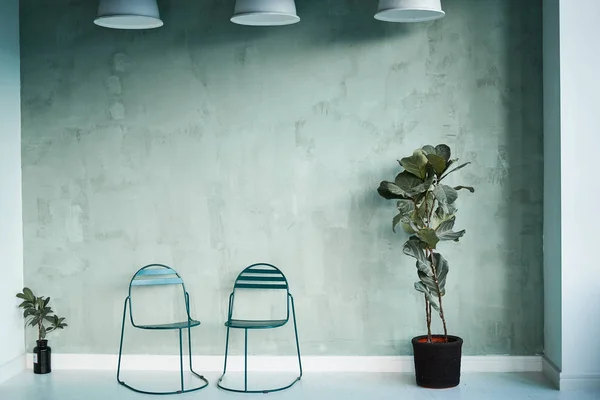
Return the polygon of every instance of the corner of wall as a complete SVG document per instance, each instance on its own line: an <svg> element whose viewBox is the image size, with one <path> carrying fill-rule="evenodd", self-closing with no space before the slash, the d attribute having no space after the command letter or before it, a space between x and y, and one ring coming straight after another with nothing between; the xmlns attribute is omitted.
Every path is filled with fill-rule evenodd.
<svg viewBox="0 0 600 400"><path fill-rule="evenodd" d="M561 373L559 368L545 355L542 358L542 370L543 374L552 384L556 389L560 390L560 383Z"/></svg>
<svg viewBox="0 0 600 400"><path fill-rule="evenodd" d="M10 361L9 361L2 365L0 365L0 384L14 377L22 372L26 369L26 355L24 354L17 357Z"/></svg>

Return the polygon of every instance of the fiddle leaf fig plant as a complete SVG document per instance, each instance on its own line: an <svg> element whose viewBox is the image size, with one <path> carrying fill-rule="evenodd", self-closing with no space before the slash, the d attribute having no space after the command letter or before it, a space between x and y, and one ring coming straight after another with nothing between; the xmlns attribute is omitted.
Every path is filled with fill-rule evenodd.
<svg viewBox="0 0 600 400"><path fill-rule="evenodd" d="M438 244L443 241L458 241L465 234L465 230L454 231L457 209L455 204L460 190L466 190L474 194L474 188L467 186L451 186L444 184L445 177L465 167L470 163L458 164L458 159L451 159L451 148L444 144L435 146L427 145L415 150L412 155L401 159L399 163L403 170L395 177L394 181L382 181L377 190L382 197L389 200L396 200L397 215L393 217L392 224L393 232L399 224L410 236L402 248L404 254L415 259L418 278L413 287L424 295L428 336L428 341L432 342L431 325L432 307L439 315L443 325L445 341L448 335L442 300L446 292L445 288L449 267L448 261L437 250Z"/></svg>
<svg viewBox="0 0 600 400"><path fill-rule="evenodd" d="M37 327L39 340L45 339L46 335L49 333L59 329L63 329L68 326L65 322L65 318L56 316L50 306L49 308L50 297L38 297L34 295L30 288L25 287L22 292L17 294L16 297L21 299L24 301L18 307L24 309L23 316L26 321L26 326Z"/></svg>

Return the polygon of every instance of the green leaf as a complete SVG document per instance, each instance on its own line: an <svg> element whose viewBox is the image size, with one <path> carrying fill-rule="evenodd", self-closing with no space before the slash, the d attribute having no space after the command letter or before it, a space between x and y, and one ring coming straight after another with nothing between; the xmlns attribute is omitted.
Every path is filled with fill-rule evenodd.
<svg viewBox="0 0 600 400"><path fill-rule="evenodd" d="M404 194L406 198L413 198L417 197L421 194L427 192L433 183L433 175L429 176L429 178L424 181L416 177L407 171L403 171L403 172L397 175L395 179L395 184Z"/></svg>
<svg viewBox="0 0 600 400"><path fill-rule="evenodd" d="M418 149L414 151L412 156L403 158L400 161L400 163L404 169L422 180L424 180L426 176L428 160L424 153L422 149Z"/></svg>
<svg viewBox="0 0 600 400"><path fill-rule="evenodd" d="M28 298L22 293L18 293L16 296L16 297L21 299L29 301L28 300Z"/></svg>
<svg viewBox="0 0 600 400"><path fill-rule="evenodd" d="M407 200L401 199L403 200L398 200L397 205L399 212L400 213L393 218L393 224L392 228L395 233L395 228L397 224L401 222L405 223L409 223L411 219L412 214L414 210L414 204L411 200Z"/></svg>
<svg viewBox="0 0 600 400"><path fill-rule="evenodd" d="M24 310L23 317L25 318L34 314L35 312L35 310L31 308L29 308Z"/></svg>
<svg viewBox="0 0 600 400"><path fill-rule="evenodd" d="M412 229L410 222L402 222L401 224L403 229L407 234L412 235L416 233L416 231Z"/></svg>
<svg viewBox="0 0 600 400"><path fill-rule="evenodd" d="M28 301L35 302L36 300L36 298L33 293L29 288L25 287L24 289L23 287L23 292L25 296L26 296Z"/></svg>
<svg viewBox="0 0 600 400"><path fill-rule="evenodd" d="M436 154L436 151L434 147L430 145L426 145L421 148L422 150L425 154L426 155L432 154Z"/></svg>
<svg viewBox="0 0 600 400"><path fill-rule="evenodd" d="M457 191L463 189L465 189L472 193L476 192L474 191L476 190L472 187L468 186L457 186L453 188Z"/></svg>
<svg viewBox="0 0 600 400"><path fill-rule="evenodd" d="M425 244L418 238L413 236L404 244L403 249L403 253L407 255L416 259L416 265L418 270L422 272L428 276L434 276L429 262L427 258L424 250Z"/></svg>
<svg viewBox="0 0 600 400"><path fill-rule="evenodd" d="M439 242L439 238L437 237L436 233L433 229L429 228L422 228L424 229L420 229L417 233L417 236L430 247L430 248L435 249L438 242Z"/></svg>
<svg viewBox="0 0 600 400"><path fill-rule="evenodd" d="M427 192L424 199L423 200L420 204L418 210L418 216L422 219L426 221L431 210L434 206L435 197L429 192Z"/></svg>
<svg viewBox="0 0 600 400"><path fill-rule="evenodd" d="M446 259L439 253L433 253L433 259L436 271L436 275L438 280L438 284L440 288L441 296L445 295L445 286L447 277L449 270L449 265Z"/></svg>
<svg viewBox="0 0 600 400"><path fill-rule="evenodd" d="M29 326L35 326L39 323L40 319L41 318L37 316L33 318L32 318L29 324L31 325Z"/></svg>
<svg viewBox="0 0 600 400"><path fill-rule="evenodd" d="M415 282L414 285L415 289L420 292L424 293L432 307L437 311L439 312L440 310L436 300L429 290L428 289L423 282Z"/></svg>
<svg viewBox="0 0 600 400"><path fill-rule="evenodd" d="M44 302L44 306L45 308L48 304L50 300L50 297L49 297L45 299Z"/></svg>
<svg viewBox="0 0 600 400"><path fill-rule="evenodd" d="M451 173L461 169L470 164L470 161L459 166L444 174L445 175L440 178L440 182L443 179Z"/></svg>
<svg viewBox="0 0 600 400"><path fill-rule="evenodd" d="M445 159L435 154L428 154L427 157L428 161L430 162L438 176L441 176L446 169L446 161Z"/></svg>
<svg viewBox="0 0 600 400"><path fill-rule="evenodd" d="M400 222L403 216L403 214L396 214L398 215L394 216L392 223L392 229L394 233L396 232L395 229L396 225Z"/></svg>
<svg viewBox="0 0 600 400"><path fill-rule="evenodd" d="M444 211L445 213L449 213L449 205L453 203L458 197L458 192L453 188L449 186L445 185L437 185L433 190L433 194Z"/></svg>
<svg viewBox="0 0 600 400"><path fill-rule="evenodd" d="M410 200L406 200L402 199L404 200L398 200L397 204L397 208L401 214L406 215L410 214L414 209L414 202Z"/></svg>
<svg viewBox="0 0 600 400"><path fill-rule="evenodd" d="M396 183L386 181L382 181L379 186L377 190L379 194L383 197L387 199L406 199L410 197L395 184Z"/></svg>
<svg viewBox="0 0 600 400"><path fill-rule="evenodd" d="M441 240L448 240L459 241L460 237L461 237L466 233L465 229L457 232L451 231L455 223L455 217L453 217L441 223L436 230L437 237Z"/></svg>
<svg viewBox="0 0 600 400"><path fill-rule="evenodd" d="M446 163L450 160L451 155L451 151L450 147L445 144L440 144L435 147L435 149L436 155L441 156L439 157L443 158Z"/></svg>
<svg viewBox="0 0 600 400"><path fill-rule="evenodd" d="M22 308L24 308L25 309L33 307L33 304L27 300L25 300L17 307Z"/></svg>

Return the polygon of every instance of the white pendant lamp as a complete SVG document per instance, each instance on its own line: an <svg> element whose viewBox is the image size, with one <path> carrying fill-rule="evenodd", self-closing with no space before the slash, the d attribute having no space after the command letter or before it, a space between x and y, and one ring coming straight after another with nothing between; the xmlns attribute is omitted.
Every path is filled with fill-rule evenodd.
<svg viewBox="0 0 600 400"><path fill-rule="evenodd" d="M380 0L378 10L375 15L375 19L388 22L422 22L435 20L444 17L445 13L442 9L441 0Z"/></svg>
<svg viewBox="0 0 600 400"><path fill-rule="evenodd" d="M296 8L294 0L236 0L235 8L233 17L231 18L231 22L242 25L259 26L277 26L294 24L301 20L297 15Z"/></svg>
<svg viewBox="0 0 600 400"><path fill-rule="evenodd" d="M103 27L117 29L148 29L157 28L163 26L163 22L160 18L158 6L156 0L100 0L98 8L97 17L94 21L95 24Z"/></svg>

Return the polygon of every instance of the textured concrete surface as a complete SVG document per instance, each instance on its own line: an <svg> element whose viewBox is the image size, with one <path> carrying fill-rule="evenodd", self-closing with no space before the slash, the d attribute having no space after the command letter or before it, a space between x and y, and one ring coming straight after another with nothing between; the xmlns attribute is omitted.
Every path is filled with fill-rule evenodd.
<svg viewBox="0 0 600 400"><path fill-rule="evenodd" d="M164 28L146 32L111 31L94 26L95 1L22 1L23 151L25 246L25 283L54 299L55 310L69 318L69 329L49 337L56 352L114 353L118 347L123 299L131 273L148 262L164 262L181 272L192 295L192 313L204 323L196 331L195 352L209 354L223 353L227 297L236 274L247 264L263 260L278 265L287 273L296 301L301 344L304 354L411 355L410 338L425 331L423 300L413 288L416 268L401 252L404 235L390 231L394 205L377 196L378 182L394 177L398 159L422 144L448 143L459 158L474 163L451 182L476 186L476 195L461 195L458 225L468 231L460 243L445 244L442 249L451 266L445 302L449 331L464 338L464 354L538 354L543 344L542 227L541 3L537 1L455 0L446 2L447 17L437 22L413 25L388 24L373 20L375 1L298 1L301 24L275 28L246 28L229 23L234 1L161 1ZM176 353L175 334L130 333L127 353ZM261 344L258 333L250 338L253 350L274 354L293 354L290 327L262 336L272 339ZM176 304L169 300L148 306L142 317L175 313ZM242 335L236 334L233 353L241 352Z"/></svg>

